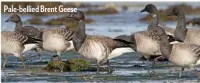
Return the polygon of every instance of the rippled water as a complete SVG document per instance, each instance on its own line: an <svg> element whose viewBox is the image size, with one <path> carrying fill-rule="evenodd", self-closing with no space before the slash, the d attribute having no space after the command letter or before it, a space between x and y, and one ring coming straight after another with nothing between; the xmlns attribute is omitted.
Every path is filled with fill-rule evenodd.
<svg viewBox="0 0 200 83"><path fill-rule="evenodd" d="M47 63L39 64L39 59L37 56L32 58L27 58L36 54L34 52L30 51L25 54L25 58L31 59L26 61L27 69L25 70L22 69L19 58L11 56L9 58L9 67L1 72L2 76L1 81L4 82L35 82L39 83L46 82L120 82L133 82L140 83L147 82L158 83L163 82L168 83L170 82L175 83L180 82L182 83L199 82L198 80L197 73L192 69L186 69L183 74L183 77L179 78L178 75L180 68L175 66L168 62L158 62L154 68L151 67L152 62L148 61L139 61L140 54L136 53L128 53L116 58L110 60L111 66L114 70L113 74L108 74L105 72L101 72L101 75L96 75L96 72L57 72L55 73L45 72L41 70ZM95 20L95 22L90 24L86 25L87 30L87 34L98 35L103 35L107 36L112 37L123 34L130 34L139 31L146 30L148 23L138 21L138 19L146 15L146 13L140 13L140 10L144 7L134 7L129 9L131 11L123 12L118 13L120 14L106 15L87 15L86 18L91 18ZM13 31L15 26L14 23L6 23L5 21L9 15L3 14L0 16L2 17L1 22L2 26L1 27L2 31ZM80 56L74 52L70 52L62 55L62 59L73 58L80 58ZM50 57L53 54L45 51L41 53L44 61L49 61ZM162 22L161 24L171 27L175 28L177 22ZM24 21L32 17L27 15L21 17L25 24L23 25L30 25ZM57 16L42 17L42 20L47 20L52 18L56 18ZM49 28L53 26L39 26L33 25L39 28ZM200 15L191 15L186 18L200 17ZM164 8L167 6L162 6L160 7ZM112 32L116 30L118 32ZM3 58L2 61L3 63Z"/></svg>
<svg viewBox="0 0 200 83"><path fill-rule="evenodd" d="M184 83L193 82L198 82L198 78L196 72L192 69L186 69L183 74L184 75L180 78L179 79L178 75L180 68L175 66L172 64L168 62L158 62L154 68L152 68L152 62L148 61L142 61L138 60L140 56L139 54L135 53L128 53L116 58L110 60L111 66L114 70L112 74L107 74L107 72L100 72L101 74L96 76L96 72L58 72L54 73L50 72L45 72L41 69L46 65L44 64L36 64L39 63L38 57L31 58L31 60L27 60L26 62L27 68L26 70L23 70L22 66L20 66L20 61L15 57L9 57L9 67L6 69L2 71L2 82L29 82L27 81L34 82L85 82L186 82ZM76 58L81 57L75 53L71 52L69 53L63 54L62 57L63 59L72 58ZM42 52L42 59L48 61L50 57L50 56L51 55L46 52ZM34 52L30 53L32 55L33 53ZM25 57L28 58L28 56ZM95 63L92 64L95 65Z"/></svg>

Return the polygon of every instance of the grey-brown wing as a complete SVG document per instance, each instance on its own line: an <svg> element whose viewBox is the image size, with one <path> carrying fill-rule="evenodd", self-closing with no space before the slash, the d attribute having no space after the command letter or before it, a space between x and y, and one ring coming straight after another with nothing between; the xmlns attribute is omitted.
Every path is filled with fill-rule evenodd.
<svg viewBox="0 0 200 83"><path fill-rule="evenodd" d="M3 35L5 39L11 41L17 41L21 43L22 45L26 44L35 43L39 43L36 41L43 41L41 40L40 40L30 37L27 36L17 32L7 31L3 32L2 33L2 37Z"/></svg>

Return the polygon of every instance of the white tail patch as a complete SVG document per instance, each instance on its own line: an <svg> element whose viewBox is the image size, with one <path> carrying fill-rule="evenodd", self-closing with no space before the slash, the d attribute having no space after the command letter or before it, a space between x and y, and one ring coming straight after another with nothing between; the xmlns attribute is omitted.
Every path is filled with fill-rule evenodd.
<svg viewBox="0 0 200 83"><path fill-rule="evenodd" d="M20 54L18 53L11 53L16 57L20 57ZM24 56L24 55L23 54L23 56Z"/></svg>
<svg viewBox="0 0 200 83"><path fill-rule="evenodd" d="M70 43L70 47L67 48L66 51L70 51L70 50L74 49L73 41L69 41Z"/></svg>
<svg viewBox="0 0 200 83"><path fill-rule="evenodd" d="M38 45L36 44L25 44L24 47L25 47L23 51L23 53L27 51L38 47Z"/></svg>
<svg viewBox="0 0 200 83"><path fill-rule="evenodd" d="M200 65L200 58L196 63L195 65Z"/></svg>
<svg viewBox="0 0 200 83"><path fill-rule="evenodd" d="M136 52L132 49L127 47L125 48L117 48L112 51L108 56L108 59L111 59L119 56L123 54L123 53Z"/></svg>
<svg viewBox="0 0 200 83"><path fill-rule="evenodd" d="M174 44L181 43L183 42L176 41L172 41L174 42L170 42L170 44Z"/></svg>

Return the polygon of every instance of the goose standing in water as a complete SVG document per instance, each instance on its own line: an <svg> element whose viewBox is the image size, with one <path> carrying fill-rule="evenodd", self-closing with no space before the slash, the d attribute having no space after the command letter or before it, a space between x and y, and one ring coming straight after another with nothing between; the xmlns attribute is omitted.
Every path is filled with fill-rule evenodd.
<svg viewBox="0 0 200 83"><path fill-rule="evenodd" d="M185 67L195 67L200 64L200 46L195 44L183 43L170 44L169 39L168 41L168 37L164 30L160 27L159 26L153 29L149 29L149 31L153 37L155 39L160 41L160 48L162 55L166 57L169 61L176 65L181 67L181 72L179 73L179 77L181 77Z"/></svg>
<svg viewBox="0 0 200 83"><path fill-rule="evenodd" d="M14 56L19 57L20 57L20 58L22 62L22 64L24 67L25 69L25 66L23 56L23 52L25 48L24 46L27 44L38 44L39 41L42 41L31 37L29 37L20 33L8 31L4 31L2 32L1 33L1 54L4 55L5 61L4 59L3 67L5 68L6 65L8 61L8 54L14 54Z"/></svg>
<svg viewBox="0 0 200 83"><path fill-rule="evenodd" d="M61 53L66 51L70 51L70 50L74 49L74 44L73 46L72 40L74 33L75 32L70 30L59 28L50 28L52 29L47 29L43 30L43 36L42 34L43 44L43 49L51 52L56 52L56 53L58 56L59 60L61 60Z"/></svg>
<svg viewBox="0 0 200 83"><path fill-rule="evenodd" d="M146 31L142 31L136 32L129 36L125 35L118 36L115 38L120 39L121 39L132 42L134 43L136 47L136 51L142 54L144 58L149 59L151 57L156 57L161 56L159 41L153 39L150 35L148 31L148 30ZM155 6L151 4L149 4L140 12L146 12L144 11L149 12L156 13L156 17L154 14L155 17L152 20L150 24L149 24L147 29L151 29L155 27L159 24L159 12ZM175 40L173 38L173 32L174 32L172 28L164 27L162 27L168 35L169 36L171 41Z"/></svg>
<svg viewBox="0 0 200 83"><path fill-rule="evenodd" d="M176 7L172 9L173 10L169 12L168 16L176 16L178 20L174 35L175 35L175 38L179 41L186 43L195 44L200 45L200 29L187 29L186 26L185 16L184 12L181 8L177 7Z"/></svg>
<svg viewBox="0 0 200 83"><path fill-rule="evenodd" d="M97 74L99 74L99 69L100 65L108 61L109 55L114 49L119 48L126 47L130 47L131 42L127 42L123 40L118 39L114 39L104 36L87 35L85 31L85 20L84 13L80 11L76 11L78 12L74 12L69 15L69 18L73 18L79 21L78 26L75 31L73 39L74 46L76 51L86 58L89 59L95 59L97 62ZM109 58L113 58L112 56ZM109 64L107 64L108 66L109 68Z"/></svg>
<svg viewBox="0 0 200 83"><path fill-rule="evenodd" d="M165 28L164 28L160 26L158 26L159 22L159 18L160 18L159 12L156 7L152 4L149 4L147 5L146 6L141 12L146 12L150 13L153 18L152 21L148 27L147 31L149 36L150 37L154 40L156 41L157 46L157 50L159 50L159 53L161 53L160 50L160 43L159 45L160 41L159 41L153 38L156 37L151 35L153 33L150 33L149 31L157 28L157 27L161 28L166 32L164 33L168 33ZM168 39L170 43L175 41L176 40L173 36L172 34L174 33L171 33L166 36L168 36L167 40ZM159 54L161 55L161 56L155 58L153 62L153 68L154 66L156 61L158 61L158 59L162 59L166 57L162 56L163 55L161 54Z"/></svg>
<svg viewBox="0 0 200 83"><path fill-rule="evenodd" d="M36 28L32 26L22 26L22 22L20 16L16 14L13 14L9 17L10 18L5 21L8 22L12 22L16 23L15 30L14 31L28 36L36 39L40 39L41 41L42 37L42 32L40 31ZM40 53L42 49L42 44L41 46L42 42L40 42L40 44L35 45L37 44L26 44L25 47L24 51L31 50L31 49L36 51L38 56L39 56L39 57L41 61L41 57Z"/></svg>

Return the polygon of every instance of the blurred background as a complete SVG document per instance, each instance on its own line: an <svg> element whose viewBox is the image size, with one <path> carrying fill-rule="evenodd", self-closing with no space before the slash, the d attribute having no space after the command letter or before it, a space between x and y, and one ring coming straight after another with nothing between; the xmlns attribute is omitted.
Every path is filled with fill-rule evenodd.
<svg viewBox="0 0 200 83"><path fill-rule="evenodd" d="M148 4L154 4L161 13L160 25L176 28L176 17L167 17L166 14L172 7L176 6L180 6L184 10L186 14L187 28L200 28L200 2L189 2L185 3L177 2L2 2L1 8L5 5L17 7L20 5L25 8L28 4L35 8L38 5L43 5L50 8L55 7L62 5L67 8L74 7L72 8L77 8L85 13L86 21L86 33L93 35L102 35L111 37L115 37L124 34L129 35L132 33L139 31L146 30L151 18L147 13L141 13L140 11ZM112 74L95 75L95 72L46 72L40 70L48 63L41 64L38 57L32 58L31 57L31 61L28 60L25 62L28 67L27 71L22 71L22 67L20 67L20 60L16 57L10 56L8 61L8 65L11 65L6 70L2 71L2 75L1 82L21 82L19 81L27 82L39 82L37 83L46 82L108 82L125 82L129 81L134 82L149 82L158 83L162 82L164 83L173 82L171 83L183 82L187 83L194 82L199 82L196 73L190 69L186 69L186 72L184 72L183 77L179 78L178 75L179 71L179 67L175 66L168 62L158 62L155 68L150 67L152 62L146 61L142 61L138 60L141 56L137 53L128 53L118 57L110 60L111 67L115 70ZM57 13L18 13L22 19L23 25L31 25L36 27L42 30L43 29L56 27L63 28L67 28L74 29L74 26L76 26L76 21L72 19L66 19L65 17L68 13L55 12ZM10 22L5 22L9 17L13 13L8 13L1 11L1 31L13 31L15 27L15 24ZM66 60L70 58L80 58L80 55L74 52L69 52L62 54L62 59ZM50 60L51 53L43 51L41 55L43 60L48 61ZM36 52L30 51L24 54L26 59L30 56L36 55ZM96 65L93 62L92 65Z"/></svg>
<svg viewBox="0 0 200 83"><path fill-rule="evenodd" d="M170 27L175 28L176 22L176 18L174 17L167 17L166 14L171 8L175 6L179 6L185 11L187 23L189 28L195 27L195 28L199 27L200 23L200 7L199 2L190 2L185 3L175 2L82 2L84 3L78 2L52 2L54 3L48 2L2 2L1 8L4 8L3 5L7 5L9 6L14 5L14 7L18 7L18 5L22 5L20 6L25 7L28 5L32 5L30 6L35 7L38 5L43 5L46 7L50 8L57 7L60 5L64 5L65 8L77 8L85 12L86 20L87 24L86 26L87 30L87 34L99 35L103 35L113 37L123 34L130 34L138 31L145 30L146 30L148 24L151 19L151 17L146 13L141 13L140 11L144 8L146 4L154 4L161 13L160 24L166 26ZM66 26L69 27L73 28L75 21L72 20L74 19L67 19L63 17L66 16L66 13L56 12L52 13L19 13L23 22L23 25L32 25L36 27L41 29L45 28L58 27L65 28ZM11 13L7 13L2 11L1 20L1 30L4 31L14 30L16 24L12 23L7 23L4 21L8 18Z"/></svg>

